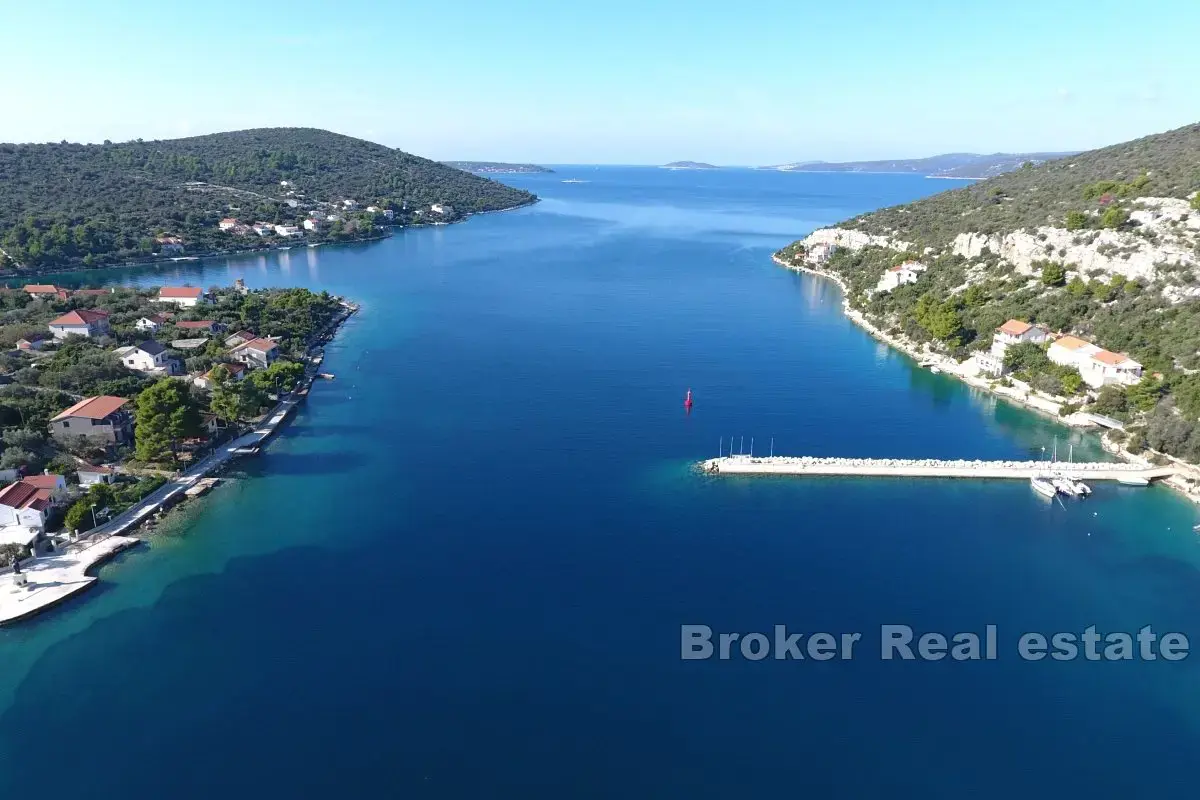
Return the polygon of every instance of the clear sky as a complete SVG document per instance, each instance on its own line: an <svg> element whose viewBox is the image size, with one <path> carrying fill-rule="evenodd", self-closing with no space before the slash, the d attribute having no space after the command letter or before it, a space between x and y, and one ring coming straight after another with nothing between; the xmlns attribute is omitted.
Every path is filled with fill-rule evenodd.
<svg viewBox="0 0 1200 800"><path fill-rule="evenodd" d="M1004 3L882 0L714 2L706 0L532 0L381 3L362 0L272 3L223 0L183 3L112 0L102 3L0 0L0 49L7 69L0 90L0 141L89 141L164 138L251 127L312 125L366 138L430 157L568 163L658 163L681 159L752 165L815 159L836 160L929 155L934 153L1087 149L1200 120L1200 1L1010 0Z"/></svg>

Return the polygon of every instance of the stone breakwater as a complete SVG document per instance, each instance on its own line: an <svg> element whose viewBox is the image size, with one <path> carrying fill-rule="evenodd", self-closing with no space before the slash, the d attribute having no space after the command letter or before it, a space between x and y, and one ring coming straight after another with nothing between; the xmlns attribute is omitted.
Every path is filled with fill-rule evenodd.
<svg viewBox="0 0 1200 800"><path fill-rule="evenodd" d="M1152 479L1169 477L1175 473L1174 467L1148 467L1136 464L1100 462L1004 461L916 459L884 459L790 456L757 457L736 455L705 460L699 464L701 470L714 474L775 474L885 477L946 477L976 479L1025 479L1046 475L1071 475L1092 480L1117 480L1133 477Z"/></svg>

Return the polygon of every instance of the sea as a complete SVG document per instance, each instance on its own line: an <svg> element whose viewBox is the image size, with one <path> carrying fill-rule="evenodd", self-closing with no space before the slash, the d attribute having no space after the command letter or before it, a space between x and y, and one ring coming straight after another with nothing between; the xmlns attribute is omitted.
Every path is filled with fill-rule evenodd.
<svg viewBox="0 0 1200 800"><path fill-rule="evenodd" d="M830 456L996 459L1103 458L1096 439L924 370L845 320L836 285L774 266L771 252L824 224L962 185L915 176L568 166L551 173L502 177L541 196L539 204L454 225L401 231L384 241L54 277L59 284L307 286L344 295L363 306L330 347L325 369L334 373L262 455L242 461L221 488L175 513L137 548L103 567L94 589L39 619L0 630L0 798L717 798L771 796L970 798L1146 797L1191 789L1200 737L1200 653L1179 660L1023 659L1018 643L1025 634L1180 633L1200 648L1200 512L1168 489L1098 485L1088 501L1044 501L1022 481L753 478L700 475L694 463L723 451ZM739 641L707 658L683 658L685 625L774 647L776 625L789 634L860 634L848 657L747 657ZM976 634L985 644L993 625L994 658L937 660L936 635ZM884 628L935 635L925 657L884 659Z"/></svg>

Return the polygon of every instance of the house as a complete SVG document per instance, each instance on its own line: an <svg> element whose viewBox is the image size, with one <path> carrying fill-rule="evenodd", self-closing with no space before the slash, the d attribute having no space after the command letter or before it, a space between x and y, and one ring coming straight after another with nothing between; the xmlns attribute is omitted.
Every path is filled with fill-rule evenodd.
<svg viewBox="0 0 1200 800"><path fill-rule="evenodd" d="M19 339L16 343L18 349L24 351L40 351L48 340L52 341L52 337L44 334L33 334L26 338Z"/></svg>
<svg viewBox="0 0 1200 800"><path fill-rule="evenodd" d="M998 355L993 352L981 351L974 354L973 358L979 374L997 378L1002 376L1004 372L1004 362L1003 355Z"/></svg>
<svg viewBox="0 0 1200 800"><path fill-rule="evenodd" d="M140 318L135 324L136 330L147 332L157 332L161 327L169 322L169 318L165 315L161 314L153 314L149 316Z"/></svg>
<svg viewBox="0 0 1200 800"><path fill-rule="evenodd" d="M219 329L220 324L214 321L208 320L195 321L189 320L175 322L177 328L192 331L200 331L208 333L215 333Z"/></svg>
<svg viewBox="0 0 1200 800"><path fill-rule="evenodd" d="M53 285L30 284L24 286L24 291L31 296L35 298L52 299L66 299L69 295L68 291Z"/></svg>
<svg viewBox="0 0 1200 800"><path fill-rule="evenodd" d="M352 199L344 199L340 202L345 209L353 209L357 207L356 201Z"/></svg>
<svg viewBox="0 0 1200 800"><path fill-rule="evenodd" d="M127 443L132 440L133 421L130 412L124 408L129 401L124 398L109 396L94 396L80 401L51 419L49 429L51 436L61 442L68 442L81 436L103 445Z"/></svg>
<svg viewBox="0 0 1200 800"><path fill-rule="evenodd" d="M244 379L248 372L246 364L234 362L236 363L222 363L216 365L206 373L201 374L197 373L193 375L192 383L200 389L211 390L216 384L214 374L218 367L223 367L228 373L232 381L236 382Z"/></svg>
<svg viewBox="0 0 1200 800"><path fill-rule="evenodd" d="M917 262L909 261L897 266L892 267L883 274L879 281L875 290L877 292L889 292L903 285L916 283L921 273L926 270L926 266Z"/></svg>
<svg viewBox="0 0 1200 800"><path fill-rule="evenodd" d="M250 341L257 338L255 333L245 330L240 330L225 338L224 343L227 348L232 348Z"/></svg>
<svg viewBox="0 0 1200 800"><path fill-rule="evenodd" d="M185 287L161 287L157 302L170 303L180 307L192 307L208 301L207 293L198 287L183 286Z"/></svg>
<svg viewBox="0 0 1200 800"><path fill-rule="evenodd" d="M52 505L60 505L67 499L68 493L66 479L60 475L52 474L47 471L42 474L23 477L21 481L27 483L38 489L47 491Z"/></svg>
<svg viewBox="0 0 1200 800"><path fill-rule="evenodd" d="M201 420L202 426L207 434L211 437L219 435L220 431L225 429L227 426L223 424L217 415L209 412L205 412L201 414Z"/></svg>
<svg viewBox="0 0 1200 800"><path fill-rule="evenodd" d="M115 351L124 366L132 370L143 372L171 371L171 362L166 349L162 344L154 340L147 340L135 346L123 347Z"/></svg>
<svg viewBox="0 0 1200 800"><path fill-rule="evenodd" d="M431 204L430 208L431 212L439 214L445 214L452 210L450 206L448 206L438 203L434 203L436 204Z"/></svg>
<svg viewBox="0 0 1200 800"><path fill-rule="evenodd" d="M43 531L47 518L53 507L52 499L50 490L37 487L21 479L0 490L0 526L7 528L13 526L23 526L39 533Z"/></svg>
<svg viewBox="0 0 1200 800"><path fill-rule="evenodd" d="M991 353L1002 361L1010 345L1025 343L1041 344L1047 341L1049 334L1045 327L1014 319L1010 319L995 330L991 347Z"/></svg>
<svg viewBox="0 0 1200 800"><path fill-rule="evenodd" d="M230 354L231 358L253 368L266 368L278 358L279 354L277 343L268 339L255 338L231 349Z"/></svg>
<svg viewBox="0 0 1200 800"><path fill-rule="evenodd" d="M386 217L389 221L394 220L394 211L391 209L383 209L381 213Z"/></svg>
<svg viewBox="0 0 1200 800"><path fill-rule="evenodd" d="M192 350L201 348L208 344L209 339L202 337L197 338L177 339L170 342L171 348L179 350Z"/></svg>
<svg viewBox="0 0 1200 800"><path fill-rule="evenodd" d="M806 251L805 260L813 264L820 265L826 263L837 249L836 245L824 242L815 244Z"/></svg>
<svg viewBox="0 0 1200 800"><path fill-rule="evenodd" d="M183 240L177 237L171 236L159 236L155 238L155 242L159 247L160 254L173 254L182 253L184 249Z"/></svg>
<svg viewBox="0 0 1200 800"><path fill-rule="evenodd" d="M249 294L249 290L243 278L239 278L235 280L233 287L238 294L245 295Z"/></svg>
<svg viewBox="0 0 1200 800"><path fill-rule="evenodd" d="M1076 367L1085 383L1093 388L1100 388L1106 385L1133 385L1142 379L1142 365L1124 354L1110 352L1077 337L1067 335L1059 338L1050 345L1047 355L1051 362L1061 365Z"/></svg>
<svg viewBox="0 0 1200 800"><path fill-rule="evenodd" d="M302 222L304 229L311 231L319 231L323 224L322 220L315 218L307 218Z"/></svg>
<svg viewBox="0 0 1200 800"><path fill-rule="evenodd" d="M80 486L87 487L100 483L111 484L115 479L116 474L115 470L111 467L100 465L81 465L77 471L77 475Z"/></svg>
<svg viewBox="0 0 1200 800"><path fill-rule="evenodd" d="M271 235L275 232L275 228L274 224L265 222L257 222L252 225L252 230L261 237Z"/></svg>
<svg viewBox="0 0 1200 800"><path fill-rule="evenodd" d="M218 226L219 230L224 231L230 231L238 227L240 223L236 218L224 218L219 221Z"/></svg>
<svg viewBox="0 0 1200 800"><path fill-rule="evenodd" d="M108 313L100 310L79 309L67 313L51 321L48 326L51 333L55 339L64 339L72 335L78 335L86 337L100 336L109 333Z"/></svg>
<svg viewBox="0 0 1200 800"><path fill-rule="evenodd" d="M285 225L281 224L274 226L275 233L282 237L295 237L302 236L303 234L300 228L294 225Z"/></svg>

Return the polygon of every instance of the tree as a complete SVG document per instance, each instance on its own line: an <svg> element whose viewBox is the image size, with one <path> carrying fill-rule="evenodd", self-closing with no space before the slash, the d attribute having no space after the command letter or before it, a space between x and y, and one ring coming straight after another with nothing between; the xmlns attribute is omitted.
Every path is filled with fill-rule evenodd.
<svg viewBox="0 0 1200 800"><path fill-rule="evenodd" d="M1082 212L1073 210L1066 213L1065 226L1067 230L1072 231L1083 229L1088 227L1089 219L1087 215Z"/></svg>
<svg viewBox="0 0 1200 800"><path fill-rule="evenodd" d="M1072 296L1081 297L1088 294L1088 288L1087 283L1078 275L1074 275L1066 285L1066 289Z"/></svg>
<svg viewBox="0 0 1200 800"><path fill-rule="evenodd" d="M1109 416L1116 416L1125 414L1128 408L1127 396L1122 388L1110 385L1102 388L1092 406L1092 410L1099 414Z"/></svg>
<svg viewBox="0 0 1200 800"><path fill-rule="evenodd" d="M1190 207L1196 210L1200 210L1200 192L1196 192L1192 197L1190 203Z"/></svg>
<svg viewBox="0 0 1200 800"><path fill-rule="evenodd" d="M144 461L158 461L168 456L174 459L180 440L188 436L198 435L200 428L199 412L186 388L178 381L168 378L163 378L141 393L137 398L135 436L137 457Z"/></svg>
<svg viewBox="0 0 1200 800"><path fill-rule="evenodd" d="M1056 263L1048 263L1042 268L1041 275L1041 280L1043 284L1047 286L1056 287L1064 285L1066 277L1066 271L1063 265Z"/></svg>
<svg viewBox="0 0 1200 800"><path fill-rule="evenodd" d="M1004 366L1006 371L1013 372L1037 373L1045 370L1051 363L1043 349L1038 344L1031 342L1021 342L1007 347L1004 357Z"/></svg>
<svg viewBox="0 0 1200 800"><path fill-rule="evenodd" d="M1060 375L1060 380L1064 395L1068 396L1072 396L1078 393L1083 385L1082 377L1076 368L1071 367L1064 370Z"/></svg>
<svg viewBox="0 0 1200 800"><path fill-rule="evenodd" d="M1128 403L1138 411L1147 412L1153 409L1165 394L1165 388L1163 382L1151 377L1145 377L1138 383L1127 388L1126 392Z"/></svg>
<svg viewBox="0 0 1200 800"><path fill-rule="evenodd" d="M69 507L64 519L64 525L68 530L81 532L92 529L93 516L90 500L85 497L78 500Z"/></svg>
<svg viewBox="0 0 1200 800"><path fill-rule="evenodd" d="M1101 226L1105 228L1114 229L1119 228L1125 224L1129 218L1128 212L1116 206L1112 206L1106 210L1101 216L1100 221Z"/></svg>

